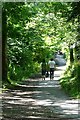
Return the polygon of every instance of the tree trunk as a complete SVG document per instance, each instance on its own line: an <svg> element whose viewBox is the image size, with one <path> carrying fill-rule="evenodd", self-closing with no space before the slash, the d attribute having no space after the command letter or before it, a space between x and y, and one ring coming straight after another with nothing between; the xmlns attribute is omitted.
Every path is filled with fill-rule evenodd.
<svg viewBox="0 0 80 120"><path fill-rule="evenodd" d="M7 23L6 10L2 10L2 83L4 83L7 79L7 62L6 51L7 37Z"/></svg>
<svg viewBox="0 0 80 120"><path fill-rule="evenodd" d="M78 32L76 44L75 49L75 54L77 62L79 59L80 61L80 15L78 18L78 25L77 32Z"/></svg>
<svg viewBox="0 0 80 120"><path fill-rule="evenodd" d="M73 48L70 48L70 61L71 63L74 62L73 50Z"/></svg>

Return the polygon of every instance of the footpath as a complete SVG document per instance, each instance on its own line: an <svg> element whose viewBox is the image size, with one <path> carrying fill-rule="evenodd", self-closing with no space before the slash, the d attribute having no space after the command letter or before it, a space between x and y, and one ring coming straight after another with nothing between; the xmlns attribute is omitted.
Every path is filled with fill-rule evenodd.
<svg viewBox="0 0 80 120"><path fill-rule="evenodd" d="M79 107L79 100L73 99L68 96L63 90L60 85L59 81L60 77L66 68L65 69L65 66L61 67L57 67L57 69L54 74L54 79L52 80L51 81L49 77L44 80L41 79L43 78L35 79L28 79L24 81L17 87L10 89L7 90L1 94L2 98L2 111L0 115L2 120L80 120ZM0 98L1 100L1 96ZM2 117L1 115L2 113Z"/></svg>

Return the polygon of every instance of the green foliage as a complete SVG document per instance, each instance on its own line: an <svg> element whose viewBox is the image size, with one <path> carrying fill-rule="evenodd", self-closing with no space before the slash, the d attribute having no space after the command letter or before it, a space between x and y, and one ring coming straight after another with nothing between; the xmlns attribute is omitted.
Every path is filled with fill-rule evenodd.
<svg viewBox="0 0 80 120"><path fill-rule="evenodd" d="M80 60L78 61L74 64L74 77L75 75L77 79L80 79Z"/></svg>
<svg viewBox="0 0 80 120"><path fill-rule="evenodd" d="M74 26L76 22L75 30L74 28L72 31L76 30L77 31L76 33L75 40L72 40L72 42L70 38L70 45L74 43L76 43L75 49L75 53L74 62L73 64L72 62L66 71L64 75L65 75L65 77L61 79L61 83L62 87L66 90L67 93L69 93L69 95L75 98L80 98L80 43L79 45L80 41L80 12L79 5L80 7L80 2L77 2L73 3L75 2L71 3L72 9L69 11L71 11L68 17L68 20L67 20L70 24L70 20ZM69 26L70 30L72 26ZM72 34L72 32L70 33ZM71 37L73 38L74 38L74 37ZM72 35L73 36L75 35Z"/></svg>
<svg viewBox="0 0 80 120"><path fill-rule="evenodd" d="M3 12L4 10L6 11L7 23L7 45L6 43L7 48L6 52L7 56L8 75L8 80L17 81L19 81L29 77L33 74L34 74L40 71L40 64L43 58L45 58L47 62L53 56L56 50L57 51L59 49L64 50L62 51L67 53L67 59L69 54L68 48L69 44L74 43L75 40L76 42L76 34L77 22L74 26L71 22L66 24L67 18L67 14L68 16L70 9L71 11L71 4L69 3L54 2L38 3L17 3L13 2L15 3L4 3L3 6Z"/></svg>
<svg viewBox="0 0 80 120"><path fill-rule="evenodd" d="M79 10L80 6L80 1L78 2L74 2L71 4L72 10L71 8L71 12L68 18L68 21L73 19L78 18L76 17L80 15L80 8Z"/></svg>
<svg viewBox="0 0 80 120"><path fill-rule="evenodd" d="M69 66L64 75L66 77L63 77L60 81L61 85L70 96L76 98L80 98L80 63L78 62L79 63L75 63L70 66Z"/></svg>

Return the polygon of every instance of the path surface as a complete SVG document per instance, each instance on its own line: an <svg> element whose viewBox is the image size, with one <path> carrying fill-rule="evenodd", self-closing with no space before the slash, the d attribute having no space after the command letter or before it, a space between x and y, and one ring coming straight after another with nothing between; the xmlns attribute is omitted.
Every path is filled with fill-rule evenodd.
<svg viewBox="0 0 80 120"><path fill-rule="evenodd" d="M79 101L77 100L72 99L67 96L61 88L60 84L59 83L59 79L62 73L64 72L65 68L66 67L58 67L57 69L59 70L55 71L55 75L54 80L50 80L49 78L46 78L46 80L38 79L32 79L23 81L23 83L16 88L7 90L6 92L2 93L3 100L2 98L3 117L2 120L50 120L48 119L55 120L68 120L72 119L76 120L80 120L79 110L79 106L78 106Z"/></svg>

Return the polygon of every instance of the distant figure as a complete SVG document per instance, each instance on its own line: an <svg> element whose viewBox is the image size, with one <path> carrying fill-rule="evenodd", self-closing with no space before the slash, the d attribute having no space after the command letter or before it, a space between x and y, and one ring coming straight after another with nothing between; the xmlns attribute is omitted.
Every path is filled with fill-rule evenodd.
<svg viewBox="0 0 80 120"><path fill-rule="evenodd" d="M53 58L51 58L51 59L48 64L49 64L50 70L50 80L54 78L54 72L55 66L55 62Z"/></svg>
<svg viewBox="0 0 80 120"><path fill-rule="evenodd" d="M46 63L44 58L41 64L42 74L42 79L44 79L45 81L46 71Z"/></svg>

